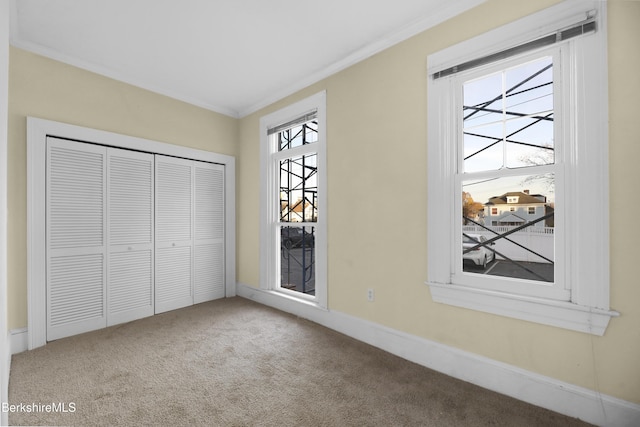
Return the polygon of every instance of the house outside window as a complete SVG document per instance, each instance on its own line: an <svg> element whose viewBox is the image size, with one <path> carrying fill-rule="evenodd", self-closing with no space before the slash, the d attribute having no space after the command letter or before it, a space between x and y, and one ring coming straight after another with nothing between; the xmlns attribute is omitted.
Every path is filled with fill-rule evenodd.
<svg viewBox="0 0 640 427"><path fill-rule="evenodd" d="M618 314L609 310L607 179L607 110L606 65L606 4L596 1L568 1L429 56L428 105L428 283L434 301L599 335L603 334L610 318ZM484 220L469 226L456 195L462 192L488 206ZM483 253L490 264L475 261L475 268L468 268L468 262ZM506 263L513 267L507 275L497 272ZM532 234L541 245L531 243Z"/></svg>
<svg viewBox="0 0 640 427"><path fill-rule="evenodd" d="M546 196L539 194L530 195L526 189L522 192L509 192L499 196L495 196L490 198L488 203L493 206L485 219L490 223L494 221L499 225L507 225L508 218L518 218L517 222L521 225L526 221L532 222L536 219L543 216L546 210L545 208L551 208ZM548 221L540 221L532 223L531 227L543 227L548 226ZM520 193L516 196L509 196L515 193ZM518 202L509 202L509 200L518 200Z"/></svg>

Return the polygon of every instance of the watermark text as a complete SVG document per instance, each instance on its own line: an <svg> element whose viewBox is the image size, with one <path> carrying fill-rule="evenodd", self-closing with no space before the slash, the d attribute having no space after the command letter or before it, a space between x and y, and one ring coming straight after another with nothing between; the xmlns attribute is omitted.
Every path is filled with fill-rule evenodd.
<svg viewBox="0 0 640 427"><path fill-rule="evenodd" d="M35 413L75 413L76 409L76 405L75 402L66 403L64 402L40 403L33 402L31 403L24 403L10 404L6 402L2 402L1 409L2 413L16 413L20 412Z"/></svg>

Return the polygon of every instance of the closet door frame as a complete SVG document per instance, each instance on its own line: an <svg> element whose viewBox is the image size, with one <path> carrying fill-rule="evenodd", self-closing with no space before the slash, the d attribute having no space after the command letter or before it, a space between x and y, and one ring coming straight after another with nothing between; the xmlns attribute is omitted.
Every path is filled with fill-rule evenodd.
<svg viewBox="0 0 640 427"><path fill-rule="evenodd" d="M46 344L47 303L46 294L46 203L45 199L46 179L46 140L47 136L102 144L108 146L209 162L224 165L225 179L225 297L236 296L235 223L235 158L231 156L140 138L37 118L27 117L27 284L28 318L27 343L28 349L33 349Z"/></svg>

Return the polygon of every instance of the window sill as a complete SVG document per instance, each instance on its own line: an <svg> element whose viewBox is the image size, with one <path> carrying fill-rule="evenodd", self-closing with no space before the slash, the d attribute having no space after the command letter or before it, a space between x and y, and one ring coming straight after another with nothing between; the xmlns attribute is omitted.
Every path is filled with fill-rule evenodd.
<svg viewBox="0 0 640 427"><path fill-rule="evenodd" d="M313 306L320 308L323 308L319 303L316 297L311 296L301 293L284 289L274 289L266 291L276 295L277 295L287 299Z"/></svg>
<svg viewBox="0 0 640 427"><path fill-rule="evenodd" d="M325 312L329 312L328 308L323 306L317 302L305 298L301 298L276 290L269 290L257 288L239 282L236 286L236 291L237 295L280 310L286 312L294 314L300 317L312 319L311 314L318 311Z"/></svg>
<svg viewBox="0 0 640 427"><path fill-rule="evenodd" d="M538 323L591 334L603 337L611 317L619 316L618 312L579 305L569 302L555 301L472 288L458 285L434 283L427 282L434 302L442 303L460 307Z"/></svg>

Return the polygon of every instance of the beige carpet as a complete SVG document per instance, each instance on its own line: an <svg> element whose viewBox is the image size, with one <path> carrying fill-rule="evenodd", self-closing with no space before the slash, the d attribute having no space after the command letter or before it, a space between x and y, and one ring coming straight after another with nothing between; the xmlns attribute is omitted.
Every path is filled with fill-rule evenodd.
<svg viewBox="0 0 640 427"><path fill-rule="evenodd" d="M14 425L92 425L321 426L577 426L585 424L445 376L312 323L241 298L231 298L198 305L98 331L56 341L38 349L13 356L11 371L9 396L11 404L35 405L44 411L9 413L9 422ZM53 403L75 404L75 412L47 413L43 405Z"/></svg>

